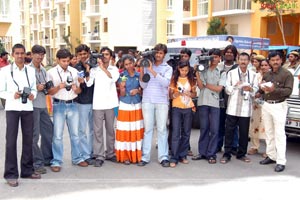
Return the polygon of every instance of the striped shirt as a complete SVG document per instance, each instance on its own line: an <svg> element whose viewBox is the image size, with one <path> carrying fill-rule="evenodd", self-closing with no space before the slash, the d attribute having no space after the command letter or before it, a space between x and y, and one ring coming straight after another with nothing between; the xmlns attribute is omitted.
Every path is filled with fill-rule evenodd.
<svg viewBox="0 0 300 200"><path fill-rule="evenodd" d="M226 86L225 90L226 92L229 96L227 109L226 113L229 115L241 117L250 117L252 114L252 107L253 99L255 94L258 89L258 82L256 76L256 74L251 70L247 70L246 73L242 73L242 72L239 66L238 68L232 70L228 72L226 82ZM249 84L253 88L252 92L247 92L242 90L240 86L234 86L240 81L241 81L243 86L244 85Z"/></svg>
<svg viewBox="0 0 300 200"><path fill-rule="evenodd" d="M148 73L146 68L144 68L145 75L147 72L151 77L149 82L147 83L140 81L140 84L143 89L143 93L142 102L145 103L154 103L165 104L169 104L168 88L169 86L172 75L173 70L171 69L173 68L168 65L169 64L163 63L158 66L156 66L153 62L153 70L158 74L155 78L149 71Z"/></svg>

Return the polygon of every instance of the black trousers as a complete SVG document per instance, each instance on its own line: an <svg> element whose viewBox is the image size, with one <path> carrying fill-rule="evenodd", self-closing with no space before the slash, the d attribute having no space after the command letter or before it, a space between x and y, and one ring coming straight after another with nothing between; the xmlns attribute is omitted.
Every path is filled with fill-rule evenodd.
<svg viewBox="0 0 300 200"><path fill-rule="evenodd" d="M6 143L5 162L4 179L16 179L19 177L17 155L17 140L18 134L19 122L21 119L22 139L22 144L21 167L21 177L25 178L31 176L34 171L33 166L32 146L33 142L33 111L6 111Z"/></svg>
<svg viewBox="0 0 300 200"><path fill-rule="evenodd" d="M234 139L234 130L238 125L239 129L239 143L238 147L237 158L240 158L246 155L247 151L248 141L249 128L250 122L250 117L241 117L229 115L227 115L226 122L225 141L225 151L223 156L230 157L231 157L231 153L233 141Z"/></svg>

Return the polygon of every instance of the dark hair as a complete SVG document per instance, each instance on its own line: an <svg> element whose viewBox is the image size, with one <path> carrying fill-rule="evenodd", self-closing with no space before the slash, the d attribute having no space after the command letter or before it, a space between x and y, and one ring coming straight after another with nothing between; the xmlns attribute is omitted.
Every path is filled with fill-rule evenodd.
<svg viewBox="0 0 300 200"><path fill-rule="evenodd" d="M132 55L128 54L124 55L122 57L122 61L124 64L125 60L128 60L134 63L133 64L135 63L134 57Z"/></svg>
<svg viewBox="0 0 300 200"><path fill-rule="evenodd" d="M28 56L32 56L30 55L32 54L31 51L30 51L26 52L27 57Z"/></svg>
<svg viewBox="0 0 300 200"><path fill-rule="evenodd" d="M15 44L12 48L12 53L14 53L15 49L20 48L24 50L24 53L26 51L25 46L22 44L19 43Z"/></svg>
<svg viewBox="0 0 300 200"><path fill-rule="evenodd" d="M281 52L277 51L271 51L270 53L269 51L268 58L269 60L273 57L279 56L282 60L283 56L283 54Z"/></svg>
<svg viewBox="0 0 300 200"><path fill-rule="evenodd" d="M34 55L35 53L40 54L41 53L46 54L46 51L44 47L40 45L34 45L31 49L31 51Z"/></svg>
<svg viewBox="0 0 300 200"><path fill-rule="evenodd" d="M230 45L226 46L224 50L224 54L229 50L231 50L234 56L234 59L236 59L238 53L237 48L233 45Z"/></svg>
<svg viewBox="0 0 300 200"><path fill-rule="evenodd" d="M182 48L184 49L181 49L180 54L187 54L190 58L192 54L192 53L190 49L186 48Z"/></svg>
<svg viewBox="0 0 300 200"><path fill-rule="evenodd" d="M241 56L245 56L249 59L247 60L250 60L250 57L248 53L244 52L243 52L241 53L240 53L239 57Z"/></svg>
<svg viewBox="0 0 300 200"><path fill-rule="evenodd" d="M171 84L175 86L176 87L177 87L178 77L179 79L180 73L179 69L181 69L185 67L188 67L189 71L187 75L188 80L191 86L191 87L195 85L195 81L192 68L191 69L189 61L179 61L177 68L175 70L171 80Z"/></svg>
<svg viewBox="0 0 300 200"><path fill-rule="evenodd" d="M209 51L209 55L214 55L221 56L221 50L216 48L211 49Z"/></svg>
<svg viewBox="0 0 300 200"><path fill-rule="evenodd" d="M154 50L159 51L163 51L166 55L167 51L167 46L165 44L159 43L156 45L155 44Z"/></svg>
<svg viewBox="0 0 300 200"><path fill-rule="evenodd" d="M102 47L100 51L100 53L103 53L105 51L109 51L111 57L113 53L111 49L107 47Z"/></svg>
<svg viewBox="0 0 300 200"><path fill-rule="evenodd" d="M227 36L226 39L227 42L229 38L230 39L231 39L233 43L234 39L232 36Z"/></svg>
<svg viewBox="0 0 300 200"><path fill-rule="evenodd" d="M270 66L269 61L268 59L262 59L260 62L260 66L263 61L264 61L268 63L268 66L269 64Z"/></svg>
<svg viewBox="0 0 300 200"><path fill-rule="evenodd" d="M85 44L81 44L75 48L75 52L76 54L82 51L86 51L86 52L90 53L90 48Z"/></svg>
<svg viewBox="0 0 300 200"><path fill-rule="evenodd" d="M71 54L69 50L67 49L61 48L63 49L59 49L56 54L56 56L58 59L71 58Z"/></svg>
<svg viewBox="0 0 300 200"><path fill-rule="evenodd" d="M258 55L257 54L256 52L251 52L250 56L254 55Z"/></svg>
<svg viewBox="0 0 300 200"><path fill-rule="evenodd" d="M2 57L8 54L8 52L5 51L1 52L0 58L1 57Z"/></svg>

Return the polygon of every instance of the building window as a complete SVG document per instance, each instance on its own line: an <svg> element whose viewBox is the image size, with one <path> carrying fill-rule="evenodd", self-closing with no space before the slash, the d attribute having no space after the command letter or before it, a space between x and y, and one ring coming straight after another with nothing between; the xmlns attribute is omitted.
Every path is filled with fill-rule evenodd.
<svg viewBox="0 0 300 200"><path fill-rule="evenodd" d="M229 34L234 35L238 35L238 24L230 24L229 27Z"/></svg>
<svg viewBox="0 0 300 200"><path fill-rule="evenodd" d="M283 28L285 36L292 36L294 32L293 25L291 22L286 22L283 24Z"/></svg>
<svg viewBox="0 0 300 200"><path fill-rule="evenodd" d="M225 0L225 10L232 10L236 9L249 10L251 9L251 0Z"/></svg>
<svg viewBox="0 0 300 200"><path fill-rule="evenodd" d="M277 25L275 21L270 21L272 22L268 22L267 27L267 34L270 35L275 35L276 33L276 27Z"/></svg>
<svg viewBox="0 0 300 200"><path fill-rule="evenodd" d="M85 34L87 34L87 27L85 23L82 23L82 32L83 36Z"/></svg>
<svg viewBox="0 0 300 200"><path fill-rule="evenodd" d="M198 0L198 15L207 15L208 13L208 0Z"/></svg>
<svg viewBox="0 0 300 200"><path fill-rule="evenodd" d="M1 15L4 19L5 16L6 18L9 12L9 4L8 0L0 0L0 9L1 7L0 12L0 17Z"/></svg>
<svg viewBox="0 0 300 200"><path fill-rule="evenodd" d="M190 35L190 24L183 24L183 35Z"/></svg>
<svg viewBox="0 0 300 200"><path fill-rule="evenodd" d="M108 20L109 19L105 18L103 20L103 32L108 32Z"/></svg>
<svg viewBox="0 0 300 200"><path fill-rule="evenodd" d="M173 9L173 0L167 0L167 9Z"/></svg>
<svg viewBox="0 0 300 200"><path fill-rule="evenodd" d="M81 0L81 10L85 11L86 9L86 1L85 0Z"/></svg>
<svg viewBox="0 0 300 200"><path fill-rule="evenodd" d="M175 21L173 20L167 20L167 36L173 36L175 33L174 34L175 30Z"/></svg>
<svg viewBox="0 0 300 200"><path fill-rule="evenodd" d="M108 0L104 0L104 4L107 4L108 2Z"/></svg>
<svg viewBox="0 0 300 200"><path fill-rule="evenodd" d="M190 0L184 0L183 3L183 11L190 11Z"/></svg>

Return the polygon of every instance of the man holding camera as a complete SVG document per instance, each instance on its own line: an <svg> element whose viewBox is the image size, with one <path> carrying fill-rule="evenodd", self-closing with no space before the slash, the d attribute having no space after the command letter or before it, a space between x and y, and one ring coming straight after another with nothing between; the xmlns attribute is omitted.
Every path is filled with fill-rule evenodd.
<svg viewBox="0 0 300 200"><path fill-rule="evenodd" d="M140 84L143 89L142 109L143 113L145 129L143 142L142 147L142 160L138 164L138 166L144 166L150 162L151 149L152 143L152 138L154 130L154 124L156 123L157 128L158 146L158 160L163 167L169 167L170 165L168 154L168 139L167 124L169 105L168 89L172 75L173 70L171 66L164 62L164 58L167 52L167 46L164 44L158 44L154 47L155 55L155 59L153 63L148 63L151 65L146 67L141 70L140 77ZM150 80L145 78L144 74L149 76Z"/></svg>
<svg viewBox="0 0 300 200"><path fill-rule="evenodd" d="M94 83L91 87L87 87L84 78L89 76L90 68L95 66L87 64L91 62L89 62L89 58L91 57L90 53L90 49L86 44L81 44L75 48L75 52L77 56L80 60L75 66L78 71L78 81L80 84L81 92L78 96L78 108L80 117L79 122L79 140L82 150L82 155L88 164L93 164L92 156L93 150L93 116L92 107L94 88Z"/></svg>
<svg viewBox="0 0 300 200"><path fill-rule="evenodd" d="M46 53L45 47L38 45L34 45L31 50L32 54L32 61L29 65L35 69L35 73L37 88L37 96L33 102L33 115L34 119L33 140L33 163L35 171L41 174L45 174L47 171L45 165L49 166L52 159L53 159L52 148L53 128L53 124L49 116L46 104L46 95L48 94L48 90L53 87L53 83L51 81L47 82L47 73L45 69L41 64ZM39 135L41 136L40 148L39 145Z"/></svg>
<svg viewBox="0 0 300 200"><path fill-rule="evenodd" d="M52 142L53 159L51 162L51 170L54 172L59 172L63 163L63 133L65 121L66 121L68 128L70 138L71 142L71 148L72 164L82 167L87 167L88 165L84 160L81 154L82 151L79 140L78 131L79 115L77 103L77 97L81 90L77 81L77 75L78 71L74 68L69 66L71 55L70 51L66 49L59 49L56 55L58 65L48 71L48 80L53 82L54 87L49 89L49 93L53 98L53 114L54 134Z"/></svg>
<svg viewBox="0 0 300 200"><path fill-rule="evenodd" d="M21 178L26 178L37 179L41 178L40 174L34 173L32 152L33 134L33 106L32 101L36 96L36 92L35 72L33 68L29 67L24 64L25 58L25 47L21 44L15 44L12 49L12 55L15 60L15 62L1 69L0 96L1 97L7 100L5 109L6 111L6 136L5 165L4 176L9 186L14 187L18 186L18 179L19 177L17 155L17 141L19 122L21 119L22 139L21 171Z"/></svg>

